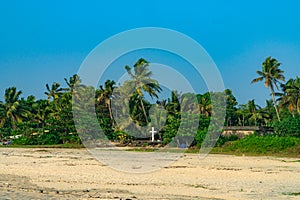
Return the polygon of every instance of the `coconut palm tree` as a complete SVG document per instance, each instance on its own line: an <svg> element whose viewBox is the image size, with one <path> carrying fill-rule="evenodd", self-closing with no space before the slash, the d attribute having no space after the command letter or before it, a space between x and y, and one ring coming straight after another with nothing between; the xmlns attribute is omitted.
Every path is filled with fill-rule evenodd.
<svg viewBox="0 0 300 200"><path fill-rule="evenodd" d="M236 110L237 110L236 107L238 104L235 97L230 89L226 89L225 91L226 107L226 125L229 126L230 126L237 123Z"/></svg>
<svg viewBox="0 0 300 200"><path fill-rule="evenodd" d="M127 85L133 89L138 95L143 112L145 118L147 123L149 122L148 119L144 104L143 102L144 94L143 92L146 92L151 98L155 97L158 98L157 92L159 92L162 90L159 85L157 81L151 78L152 74L148 67L149 66L149 62L142 58L141 58L134 64L133 71L129 66L125 66L125 68L127 72L131 79L131 80L127 81L126 85Z"/></svg>
<svg viewBox="0 0 300 200"><path fill-rule="evenodd" d="M112 124L113 125L114 125L114 121L112 113L111 104L111 100L113 92L116 86L115 85L115 81L111 80L107 80L104 85L105 88L104 89L102 85L100 85L100 88L99 92L96 92L97 98L97 100L100 104L103 101L106 105L109 112L110 117Z"/></svg>
<svg viewBox="0 0 300 200"><path fill-rule="evenodd" d="M275 116L275 111L273 103L273 100L271 99L267 100L266 101L266 105L262 110L263 114L264 112L265 119L264 117L265 125L267 126L271 126L271 121L272 123L273 116Z"/></svg>
<svg viewBox="0 0 300 200"><path fill-rule="evenodd" d="M33 120L37 122L39 127L44 128L45 124L46 126L46 121L51 112L51 110L50 108L47 100L39 100L34 103L33 103L32 107L34 111L33 116Z"/></svg>
<svg viewBox="0 0 300 200"><path fill-rule="evenodd" d="M254 100L249 100L247 105L246 103L246 109L249 115L249 122L254 121L254 124L256 127L258 120L262 119L262 116L260 112L261 107L256 104L255 105L255 100L253 99Z"/></svg>
<svg viewBox="0 0 300 200"><path fill-rule="evenodd" d="M278 110L276 105L275 96L275 87L278 91L278 83L280 83L280 81L285 81L285 78L283 74L285 72L279 68L281 64L275 58L267 57L265 61L262 64L262 71L259 71L258 69L257 73L259 76L259 77L252 80L250 84L265 80L264 81L264 83L265 87L270 89L272 98L274 105L274 106L278 120L279 122L280 120L280 118Z"/></svg>
<svg viewBox="0 0 300 200"><path fill-rule="evenodd" d="M2 115L0 121L0 126L2 127L6 124L8 123L15 131L16 128L16 124L22 122L23 118L27 117L28 113L20 104L20 99L19 101L20 96L22 93L22 91L17 91L16 87L11 87L7 89L6 88L4 98L5 102L0 102L0 106L2 111Z"/></svg>
<svg viewBox="0 0 300 200"><path fill-rule="evenodd" d="M237 110L236 113L238 117L238 125L241 126L245 126L245 121L246 121L245 119L248 113L247 114L246 106L247 108L246 104L243 104L239 105Z"/></svg>
<svg viewBox="0 0 300 200"><path fill-rule="evenodd" d="M181 109L180 100L181 94L180 94L176 91L172 91L171 94L171 98L168 98L168 100L166 106L166 110L168 111L169 115L176 116L178 116L180 113Z"/></svg>
<svg viewBox="0 0 300 200"><path fill-rule="evenodd" d="M203 95L199 94L196 95L198 100L199 105L200 113L206 116L207 117L211 116L212 107L211 103L210 94L211 93L207 92Z"/></svg>
<svg viewBox="0 0 300 200"><path fill-rule="evenodd" d="M65 78L64 79L69 88L65 89L68 91L70 91L71 94L73 94L73 90L74 92L76 86L78 86L81 82L80 77L76 74L73 75L73 76L69 78L69 80Z"/></svg>
<svg viewBox="0 0 300 200"><path fill-rule="evenodd" d="M300 114L300 78L298 77L295 78L297 79L291 79L286 82L286 84L282 84L281 86L283 91L283 93L278 95L281 97L278 99L280 102L280 106L284 108L286 107L293 116L295 116L295 112L298 112L296 113Z"/></svg>
<svg viewBox="0 0 300 200"><path fill-rule="evenodd" d="M54 82L51 87L51 90L50 87L47 83L46 86L47 92L44 93L48 96L48 103L50 103L51 97L54 101L55 100L59 97L61 96L62 92L65 89L61 88L60 87L60 83Z"/></svg>

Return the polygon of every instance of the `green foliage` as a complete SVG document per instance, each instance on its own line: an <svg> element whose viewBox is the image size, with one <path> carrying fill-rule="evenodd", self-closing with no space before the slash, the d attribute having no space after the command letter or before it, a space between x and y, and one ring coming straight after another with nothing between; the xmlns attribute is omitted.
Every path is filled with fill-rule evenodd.
<svg viewBox="0 0 300 200"><path fill-rule="evenodd" d="M278 122L274 123L274 130L276 135L281 136L291 136L300 137L300 116L298 115L294 116L296 117L292 117L290 116L283 119L282 120L281 122L277 121Z"/></svg>
<svg viewBox="0 0 300 200"><path fill-rule="evenodd" d="M225 144L226 142L235 141L239 139L237 135L231 134L233 135L227 136L220 135L220 136L217 142L217 146L221 146Z"/></svg>
<svg viewBox="0 0 300 200"><path fill-rule="evenodd" d="M195 142L198 148L200 148L202 143L204 140L206 136L207 132L207 128L202 129L204 130L198 130L195 138Z"/></svg>
<svg viewBox="0 0 300 200"><path fill-rule="evenodd" d="M200 148L202 143L204 140L206 136L210 122L210 117L204 116L206 115L201 114L199 118L199 124L197 132L195 138L195 144L196 144L198 148Z"/></svg>
<svg viewBox="0 0 300 200"><path fill-rule="evenodd" d="M141 127L154 127L161 131L154 137L162 141L163 145L189 144L193 141L192 145L199 147L217 143L218 147L231 148L236 151L264 153L270 151L277 152L297 144L299 140L292 137L300 137L300 97L299 93L300 78L291 79L285 84L280 85L283 93L274 93L278 87L279 81L284 81L283 71L279 68L281 64L276 59L269 57L262 63L262 70L257 72L259 77L253 80L252 83L263 81L270 90L272 99L266 101L266 107L262 108L256 104L254 99L243 105L239 105L231 90L227 89L223 92L207 92L203 94L196 94L190 93L180 94L173 90L169 98L158 101L158 94L162 91L158 82L152 78L152 73L149 68L149 62L141 58L132 67L124 66L131 80L125 81L123 85L116 86L115 80L107 80L104 85L97 88L82 85L79 76L75 74L68 79L64 79L69 88L62 88L60 83L55 82L51 85L46 84L46 99L36 100L34 96L30 96L26 99L20 97L22 91L18 91L14 86L5 90L4 102L0 102L0 141L14 135L22 136L14 140L14 144L30 145L77 144L87 141L93 143L103 140L117 141L124 144L128 144L135 139L131 135L142 130ZM229 126L245 126L249 125L262 126L274 126L276 137L272 136L260 137L255 135L239 140L234 134L228 137L220 136L220 127L224 125ZM146 100L145 95L157 100L155 105ZM277 108L277 102L280 107L280 114ZM76 106L72 107L72 100ZM143 133L146 139L149 136ZM280 96L276 101L275 96ZM133 133L128 133L130 129Z"/></svg>
<svg viewBox="0 0 300 200"><path fill-rule="evenodd" d="M238 103L237 103L236 99L233 95L231 90L227 89L225 90L226 100L226 118L225 122L227 126L230 126L234 124L237 124L238 120L238 118L236 112L237 108L236 107Z"/></svg>
<svg viewBox="0 0 300 200"><path fill-rule="evenodd" d="M298 115L300 115L300 79L297 75L296 79L289 79L286 84L281 84L281 87L283 92L284 93L278 94L280 102L280 106L283 108L287 108L291 114L292 115L294 116L297 112Z"/></svg>
<svg viewBox="0 0 300 200"><path fill-rule="evenodd" d="M123 144L127 144L131 142L133 138L133 137L120 130L116 130L114 133L115 137L116 140L120 142L119 143Z"/></svg>
<svg viewBox="0 0 300 200"><path fill-rule="evenodd" d="M223 147L224 151L228 150L232 152L243 153L261 154L274 153L279 153L290 148L300 144L300 138L291 137L287 136L288 137L268 136L261 136L251 135L244 138L245 139L238 140L232 143L228 143Z"/></svg>
<svg viewBox="0 0 300 200"><path fill-rule="evenodd" d="M175 117L177 116L168 115L167 121L164 127L163 126L162 134L163 142L162 140L163 145L169 144L177 134L180 124L180 120L179 116Z"/></svg>

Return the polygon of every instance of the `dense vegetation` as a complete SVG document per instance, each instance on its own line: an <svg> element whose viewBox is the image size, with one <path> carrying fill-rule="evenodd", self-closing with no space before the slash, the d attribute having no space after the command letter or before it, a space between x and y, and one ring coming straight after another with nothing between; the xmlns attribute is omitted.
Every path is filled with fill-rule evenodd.
<svg viewBox="0 0 300 200"><path fill-rule="evenodd" d="M152 72L148 69L149 63L144 59L139 59L133 67L124 66L131 79L126 81L121 85L117 86L114 80L108 80L98 88L82 85L79 75L74 75L65 81L68 88L62 88L60 83L55 82L50 85L46 84L45 99L37 99L33 96L21 98L22 91L18 91L15 87L5 89L4 101L0 103L0 140L5 141L14 136L13 143L28 145L79 144L84 140L97 135L96 129L101 129L109 140L124 144L130 144L138 138L147 136L135 135L130 132L144 132L141 128L150 124L156 126L163 125L155 137L164 145L169 144L175 136L180 143L186 142L182 138L189 138L189 142L193 145L200 147L206 135L212 116L212 96L219 98L222 103L222 96L226 106L225 126L265 126L274 127L274 136L253 136L237 141L232 148L238 148L242 152L250 146L258 151L262 151L259 145L264 144L268 146L277 145L277 150L299 144L300 128L300 77L292 78L285 83L284 73L280 68L280 64L276 59L269 57L262 63L262 70L257 72L258 78L253 79L252 84L264 80L264 86L270 89L271 100L266 100L266 107L261 107L256 104L254 99L245 104L238 104L231 90L227 89L222 93L207 92L203 94L180 94L176 91L171 91L168 99L157 99L162 89L157 81L152 78ZM87 124L79 129L75 126L72 109L77 109L77 113L81 113L81 119ZM227 142L237 140L236 136L225 137L221 136L216 144L220 146ZM88 124L91 120L86 110L96 113L98 121L97 126ZM78 108L72 108L72 101L84 102ZM88 134L87 138L82 133L80 138L77 132L82 131ZM181 124L186 124L184 130L178 131ZM190 109L188 115L182 110L186 108ZM149 98L156 100L156 104L150 103ZM195 120L199 124L190 126ZM257 141L257 145L253 146L253 141ZM196 102L191 100L196 96ZM123 105L129 105L125 110ZM118 112L114 113L115 108ZM251 139L251 145L248 144Z"/></svg>

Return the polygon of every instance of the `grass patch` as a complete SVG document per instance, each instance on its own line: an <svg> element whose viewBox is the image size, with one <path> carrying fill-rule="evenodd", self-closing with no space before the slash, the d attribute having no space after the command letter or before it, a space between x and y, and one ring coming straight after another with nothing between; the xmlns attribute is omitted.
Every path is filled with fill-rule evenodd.
<svg viewBox="0 0 300 200"><path fill-rule="evenodd" d="M239 140L226 142L222 147L214 147L210 153L215 154L235 155L242 156L240 155L255 156L268 156L289 157L300 158L300 138L292 137L263 136L259 136L251 135ZM136 148L128 149L128 151L145 152L154 152L158 151L160 152L183 153L199 153L199 149L194 148L188 149L183 150L183 149L165 149L155 148L143 147L141 148Z"/></svg>
<svg viewBox="0 0 300 200"><path fill-rule="evenodd" d="M240 155L255 156L268 156L289 157L300 158L300 138L292 137L260 136L251 135L239 140L226 142L222 147L214 147L210 153L215 154L235 155L242 156ZM125 151L144 152L158 152L181 153L199 153L199 149L195 148L188 149L166 148L167 149L161 148L138 147L136 148L130 148ZM0 146L4 148L86 148L81 144L70 144L48 145L19 145L11 144L13 145ZM300 162L300 160L298 160L294 162Z"/></svg>
<svg viewBox="0 0 300 200"><path fill-rule="evenodd" d="M49 145L20 145L13 144L9 145L6 145L0 146L0 148L75 148L77 149L82 148L86 148L81 144L65 144Z"/></svg>
<svg viewBox="0 0 300 200"><path fill-rule="evenodd" d="M277 156L300 157L300 138L292 137L287 137L265 136L264 137L252 135L240 140L225 143L222 147L215 147L212 152L213 153L231 154L240 155L260 155Z"/></svg>
<svg viewBox="0 0 300 200"><path fill-rule="evenodd" d="M288 193L283 193L284 195L295 196L300 196L300 192L286 192Z"/></svg>

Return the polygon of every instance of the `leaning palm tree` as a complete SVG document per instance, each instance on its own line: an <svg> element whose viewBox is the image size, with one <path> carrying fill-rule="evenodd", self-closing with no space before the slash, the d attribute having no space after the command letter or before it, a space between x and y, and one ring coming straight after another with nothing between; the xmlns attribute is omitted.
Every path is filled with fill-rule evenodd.
<svg viewBox="0 0 300 200"><path fill-rule="evenodd" d="M274 106L278 120L279 122L280 120L280 118L278 110L276 105L275 96L275 87L278 91L278 83L280 83L280 81L285 81L285 78L283 74L285 72L279 68L281 64L275 58L267 57L265 61L262 64L262 71L259 71L258 69L257 73L259 76L259 77L252 80L251 83L254 83L265 80L264 81L264 83L265 87L270 89L272 98L274 105Z"/></svg>
<svg viewBox="0 0 300 200"><path fill-rule="evenodd" d="M18 91L17 92L16 87L12 87L5 90L5 94L4 98L5 102L4 103L0 102L0 106L2 111L3 111L2 114L0 121L0 125L1 127L5 125L7 123L9 123L11 127L15 130L16 128L16 123L22 122L22 119L26 117L28 114L28 112L21 107L20 103L19 98L22 93L22 91Z"/></svg>
<svg viewBox="0 0 300 200"><path fill-rule="evenodd" d="M148 67L149 66L149 62L142 58L140 58L135 64L133 68L133 72L132 70L129 66L125 66L125 68L127 72L131 79L131 80L127 81L126 85L133 88L138 95L143 112L145 118L147 123L149 122L143 101L144 95L143 91L149 94L151 98L155 97L158 98L157 92L159 92L162 90L159 85L157 81L151 78L152 74Z"/></svg>

